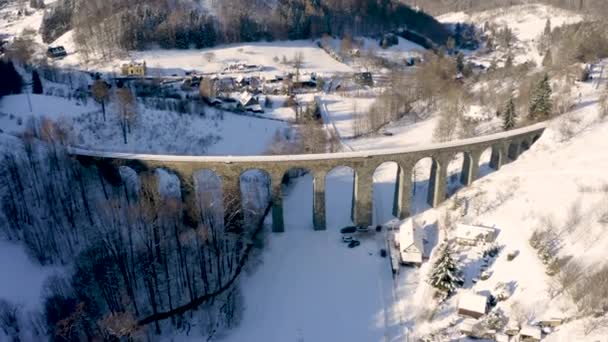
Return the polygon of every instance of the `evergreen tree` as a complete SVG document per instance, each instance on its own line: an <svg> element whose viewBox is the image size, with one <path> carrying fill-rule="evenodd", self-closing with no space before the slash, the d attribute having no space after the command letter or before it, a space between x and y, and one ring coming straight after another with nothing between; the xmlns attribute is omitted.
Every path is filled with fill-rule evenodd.
<svg viewBox="0 0 608 342"><path fill-rule="evenodd" d="M37 71L35 69L32 73L32 90L33 94L42 94L43 92L43 88L40 77Z"/></svg>
<svg viewBox="0 0 608 342"><path fill-rule="evenodd" d="M514 128L517 115L515 110L515 106L513 97L511 94L511 96L505 107L503 114L503 129L506 131L511 129Z"/></svg>
<svg viewBox="0 0 608 342"><path fill-rule="evenodd" d="M529 114L531 119L536 119L547 118L551 114L552 110L552 91L550 83L548 74L545 74L542 79L534 90L532 94L529 110Z"/></svg>
<svg viewBox="0 0 608 342"><path fill-rule="evenodd" d="M441 291L448 295L452 293L457 287L462 285L463 281L460 275L460 272L453 257L449 245L446 245L443 249L439 258L435 263L429 281L430 285Z"/></svg>
<svg viewBox="0 0 608 342"><path fill-rule="evenodd" d="M545 37L547 37L551 34L552 30L552 27L550 18L548 18L546 22L545 28L544 29L544 33L543 33Z"/></svg>
<svg viewBox="0 0 608 342"><path fill-rule="evenodd" d="M548 49L543 59L542 64L545 67L549 67L553 65L553 61L551 49Z"/></svg>
<svg viewBox="0 0 608 342"><path fill-rule="evenodd" d="M514 58L512 53L510 51L507 55L507 56L504 67L506 68L504 69L511 69L513 66L514 62Z"/></svg>
<svg viewBox="0 0 608 342"><path fill-rule="evenodd" d="M460 51L457 55L456 60L456 65L458 72L462 73L465 67L464 60L464 54L461 52Z"/></svg>

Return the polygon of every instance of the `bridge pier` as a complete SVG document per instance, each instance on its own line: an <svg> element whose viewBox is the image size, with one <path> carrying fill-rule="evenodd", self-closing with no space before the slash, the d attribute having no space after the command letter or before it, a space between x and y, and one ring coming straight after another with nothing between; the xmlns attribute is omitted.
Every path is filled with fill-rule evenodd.
<svg viewBox="0 0 608 342"><path fill-rule="evenodd" d="M519 157L520 151L520 144L518 141L514 141L509 144L508 147L507 155L510 161L515 161Z"/></svg>
<svg viewBox="0 0 608 342"><path fill-rule="evenodd" d="M284 224L283 208L282 187L282 183L279 177L278 181L274 178L272 179L271 188L272 214L272 231L276 233L280 233L285 231Z"/></svg>
<svg viewBox="0 0 608 342"><path fill-rule="evenodd" d="M354 182L353 197L351 214L354 225L367 226L365 227L372 225L372 213L373 179L373 173L368 171L362 171L355 169Z"/></svg>
<svg viewBox="0 0 608 342"><path fill-rule="evenodd" d="M325 184L326 172L315 172L314 176L313 187L313 224L315 230L326 230L326 218L325 195Z"/></svg>
<svg viewBox="0 0 608 342"><path fill-rule="evenodd" d="M490 161L490 167L495 170L499 170L502 166L503 162L503 158L504 154L503 155L502 149L497 146L492 146L491 156Z"/></svg>
<svg viewBox="0 0 608 342"><path fill-rule="evenodd" d="M446 192L447 170L445 165L447 165L447 161L443 160L439 162L433 158L429 183L427 198L427 203L432 207L436 207L446 199Z"/></svg>
<svg viewBox="0 0 608 342"><path fill-rule="evenodd" d="M394 196L393 201L393 215L401 220L407 218L410 214L410 206L411 200L410 196L411 186L411 177L408 172L407 175L404 168L402 165L398 164Z"/></svg>

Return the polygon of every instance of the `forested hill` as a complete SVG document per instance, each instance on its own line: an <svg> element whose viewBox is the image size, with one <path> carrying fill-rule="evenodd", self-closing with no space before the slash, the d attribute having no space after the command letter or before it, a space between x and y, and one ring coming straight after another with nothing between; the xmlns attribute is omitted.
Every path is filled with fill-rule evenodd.
<svg viewBox="0 0 608 342"><path fill-rule="evenodd" d="M69 30L74 29L74 38L79 47L95 53L116 48L135 50L143 49L152 44L167 48L209 47L217 44L263 40L306 39L319 37L325 34L340 36L347 34L356 35L370 35L405 27L421 34L438 44L443 44L449 35L444 27L431 16L413 9L397 0L175 0L58 0L53 9L47 11L41 30L44 40L50 43Z"/></svg>

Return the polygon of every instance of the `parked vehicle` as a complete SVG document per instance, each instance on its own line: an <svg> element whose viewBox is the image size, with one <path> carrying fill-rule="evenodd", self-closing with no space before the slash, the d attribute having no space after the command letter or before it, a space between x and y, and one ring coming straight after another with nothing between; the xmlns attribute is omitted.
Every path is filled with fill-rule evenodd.
<svg viewBox="0 0 608 342"><path fill-rule="evenodd" d="M365 226L357 226L356 229L359 232L365 233L369 232L369 227Z"/></svg>
<svg viewBox="0 0 608 342"><path fill-rule="evenodd" d="M387 257L387 253L386 249L381 249L380 251L380 255L382 258L386 258Z"/></svg>
<svg viewBox="0 0 608 342"><path fill-rule="evenodd" d="M343 235L342 240L345 243L349 243L353 241L353 240L352 236L344 236Z"/></svg>
<svg viewBox="0 0 608 342"><path fill-rule="evenodd" d="M343 234L348 234L355 233L357 231L357 227L353 226L349 226L341 229L340 232Z"/></svg>
<svg viewBox="0 0 608 342"><path fill-rule="evenodd" d="M382 230L382 225L377 225L376 228L376 232L381 232Z"/></svg>
<svg viewBox="0 0 608 342"><path fill-rule="evenodd" d="M356 240L352 240L348 245L348 248L354 248L360 245L360 241Z"/></svg>

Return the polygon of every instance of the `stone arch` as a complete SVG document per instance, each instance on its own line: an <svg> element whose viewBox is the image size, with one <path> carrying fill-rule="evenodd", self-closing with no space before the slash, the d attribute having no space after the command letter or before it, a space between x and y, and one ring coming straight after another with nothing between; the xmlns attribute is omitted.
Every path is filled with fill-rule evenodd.
<svg viewBox="0 0 608 342"><path fill-rule="evenodd" d="M530 149L530 144L527 139L526 141L525 139L521 142L520 149L521 153L522 153Z"/></svg>
<svg viewBox="0 0 608 342"><path fill-rule="evenodd" d="M469 185L472 180L472 169L473 165L471 152L466 151L454 153L447 164L446 169L447 174L446 181L446 193L449 197L463 187Z"/></svg>
<svg viewBox="0 0 608 342"><path fill-rule="evenodd" d="M401 212L403 201L403 185L404 171L397 161L386 161L377 166L374 170L373 177L374 184L372 193L373 195L372 215L374 224L381 224L395 217L399 218L403 215Z"/></svg>
<svg viewBox="0 0 608 342"><path fill-rule="evenodd" d="M356 177L356 170L349 166L344 166L340 165L333 168L326 173L325 178L325 193L324 197L326 205L325 211L326 223L327 227L336 228L353 224L352 215L354 204Z"/></svg>
<svg viewBox="0 0 608 342"><path fill-rule="evenodd" d="M210 169L201 169L194 172L192 177L198 212L200 216L200 221L219 225L227 231L234 232L240 232L242 226L232 220L225 220L226 211L233 212L237 212L241 211L240 202L240 193L234 189L224 193L222 178L214 171Z"/></svg>
<svg viewBox="0 0 608 342"><path fill-rule="evenodd" d="M278 232L283 232L283 224L282 203L275 203L275 197L273 193L275 189L272 178L269 172L263 169L255 168L249 168L242 170L239 175L236 184L227 184L227 181L223 182L223 188L226 193L231 186L234 190L233 191L240 195L240 202L245 222L257 222L266 211L268 202L273 201L273 231ZM280 193L277 199L280 200Z"/></svg>
<svg viewBox="0 0 608 342"><path fill-rule="evenodd" d="M314 173L311 169L299 167L293 167L284 172L281 180L283 203L284 204L283 215L285 224L291 227L303 226L307 227L314 227Z"/></svg>
<svg viewBox="0 0 608 342"><path fill-rule="evenodd" d="M518 159L520 152L520 145L519 141L511 141L508 145L507 155L509 159L509 160L513 161Z"/></svg>
<svg viewBox="0 0 608 342"><path fill-rule="evenodd" d="M410 213L416 214L425 210L429 207L434 207L443 200L444 195L442 189L445 190L444 182L441 178L441 174L445 174L443 167L437 158L429 156L417 160L411 170L411 187L412 191L410 205Z"/></svg>

